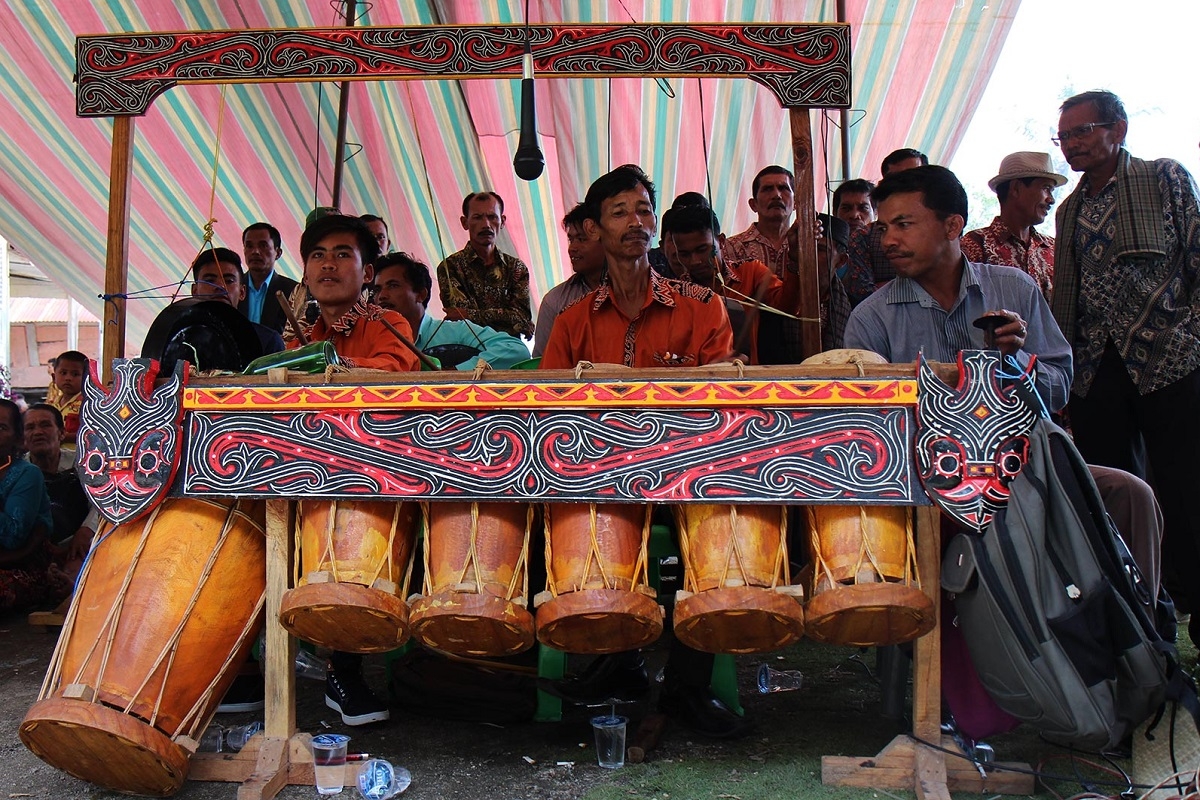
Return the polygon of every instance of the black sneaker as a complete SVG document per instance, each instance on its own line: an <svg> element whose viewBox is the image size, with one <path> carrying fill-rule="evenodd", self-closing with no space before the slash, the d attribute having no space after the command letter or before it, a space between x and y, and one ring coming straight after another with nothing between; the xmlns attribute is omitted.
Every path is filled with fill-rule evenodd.
<svg viewBox="0 0 1200 800"><path fill-rule="evenodd" d="M390 720L390 712L386 704L379 700L367 685L359 672L341 676L334 670L329 670L326 681L325 703L328 707L340 712L344 725L355 726Z"/></svg>
<svg viewBox="0 0 1200 800"><path fill-rule="evenodd" d="M215 713L235 713L259 711L264 709L265 684L263 674L239 674L223 698Z"/></svg>

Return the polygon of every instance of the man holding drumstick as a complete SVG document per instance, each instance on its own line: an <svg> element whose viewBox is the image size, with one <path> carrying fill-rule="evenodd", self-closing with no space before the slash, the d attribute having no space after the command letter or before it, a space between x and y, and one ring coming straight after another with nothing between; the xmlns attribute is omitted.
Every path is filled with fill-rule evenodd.
<svg viewBox="0 0 1200 800"><path fill-rule="evenodd" d="M363 287L374 279L372 264L379 255L378 242L366 225L359 218L334 214L321 217L308 226L302 235L300 246L303 263L303 283L320 306L320 316L312 326L301 324L310 340L330 340L344 365L353 367L398 371L414 371L419 369L418 357L387 328L386 322L413 341L409 323L398 312L382 308L368 301ZM372 692L361 676L362 655L334 652L326 685L326 705L340 713L344 723L352 726L388 720L390 715L387 705ZM292 339L288 348L300 347L299 339Z"/></svg>
<svg viewBox="0 0 1200 800"><path fill-rule="evenodd" d="M624 165L597 179L587 191L585 228L590 238L597 235L605 251L608 272L603 284L563 311L556 321L541 362L541 369L571 369L580 361L621 364L633 368L702 366L727 359L733 348L732 332L722 299L707 288L662 277L651 270L648 254L657 229L654 186L638 166ZM665 670L661 709L692 730L721 739L746 735L754 726L724 705L708 688L714 656L675 643ZM640 652L634 651L599 657L581 677L557 682L551 690L572 702L595 702L627 690L645 689L647 681Z"/></svg>

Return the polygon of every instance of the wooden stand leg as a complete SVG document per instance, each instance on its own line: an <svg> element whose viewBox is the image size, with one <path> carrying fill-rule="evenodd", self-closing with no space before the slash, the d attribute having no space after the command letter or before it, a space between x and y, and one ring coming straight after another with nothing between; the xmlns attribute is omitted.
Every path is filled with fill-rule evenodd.
<svg viewBox="0 0 1200 800"><path fill-rule="evenodd" d="M57 607L52 611L42 611L32 612L28 615L27 622L31 628L44 632L49 632L53 629L56 633L62 628L73 597L68 597Z"/></svg>
<svg viewBox="0 0 1200 800"><path fill-rule="evenodd" d="M941 710L940 611L940 523L937 508L927 506L914 509L917 559L923 590L933 601L936 617L934 630L914 642L913 736L897 736L875 757L843 757L827 756L822 758L822 782L827 785L915 790L918 799L950 800L950 790L1009 794L1033 794L1034 784L1032 775L1001 771L983 775L966 759L947 758L942 751L920 744L917 740L937 743L951 751L956 747L952 739L942 737L940 731ZM1025 764L999 764L1005 766L1029 769Z"/></svg>

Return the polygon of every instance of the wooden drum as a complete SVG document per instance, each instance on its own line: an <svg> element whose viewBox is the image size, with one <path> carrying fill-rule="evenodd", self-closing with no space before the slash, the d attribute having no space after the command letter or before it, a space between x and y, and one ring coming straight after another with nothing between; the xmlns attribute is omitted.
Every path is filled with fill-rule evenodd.
<svg viewBox="0 0 1200 800"><path fill-rule="evenodd" d="M30 709L20 727L20 738L31 751L50 764L81 779L125 793L164 796L178 791L186 779L191 752L248 655L262 625L265 593L265 549L263 507L260 502L166 499L147 517L103 534L87 560L37 702Z"/></svg>
<svg viewBox="0 0 1200 800"><path fill-rule="evenodd" d="M546 548L547 590L535 597L537 639L550 647L572 653L609 653L635 649L651 643L661 634L664 614L648 581L649 506L631 504L547 503Z"/></svg>
<svg viewBox="0 0 1200 800"><path fill-rule="evenodd" d="M297 527L296 587L286 592L281 603L280 622L289 632L303 640L342 652L361 653L389 652L409 639L409 613L405 601L411 576L416 524L417 506L412 503L340 501L304 501L298 504Z"/></svg>
<svg viewBox="0 0 1200 800"><path fill-rule="evenodd" d="M675 505L674 512L680 532L679 543L684 565L684 588L677 593L674 614L674 631L679 640L692 648L715 653L759 653L782 648L799 640L804 634L804 614L801 602L803 586L791 585L786 538L786 507L778 506L686 505Z"/></svg>
<svg viewBox="0 0 1200 800"><path fill-rule="evenodd" d="M806 608L806 632L812 639L854 646L884 646L911 640L931 631L936 621L933 603L920 587L910 510L900 507L809 506L807 510L813 568L811 595Z"/></svg>
<svg viewBox="0 0 1200 800"><path fill-rule="evenodd" d="M426 527L424 555L425 574L422 595L411 598L410 619L413 635L428 647L458 655L499 657L518 653L531 647L534 641L533 617L526 607L528 595L528 550L533 508L527 504L507 502L481 503L443 503L422 503Z"/></svg>

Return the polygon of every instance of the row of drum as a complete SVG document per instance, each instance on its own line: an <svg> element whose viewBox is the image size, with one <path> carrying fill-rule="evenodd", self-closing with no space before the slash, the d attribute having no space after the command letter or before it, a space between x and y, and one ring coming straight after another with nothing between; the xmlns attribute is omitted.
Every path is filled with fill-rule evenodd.
<svg viewBox="0 0 1200 800"><path fill-rule="evenodd" d="M345 652L386 652L413 638L432 648L460 655L504 656L530 648L536 640L565 652L606 654L651 644L663 630L663 611L648 580L649 507L639 505L549 504L544 508L546 589L534 596L534 613L528 610L530 543L536 508L524 503L427 503L304 501L297 504L293 581L278 610L281 624L300 639ZM263 503L175 498L161 503L147 518L102 533L87 560L37 701L21 723L20 738L38 757L80 778L125 792L164 796L180 789L201 733L247 657L264 621L266 547ZM918 582L911 516L905 507L807 507L811 564L795 584L790 576L786 529L787 509L779 506L675 505L684 582L674 605L674 634L689 646L712 652L749 653L777 649L807 636L849 645L886 645L915 638L934 627L933 606ZM418 550L423 566L420 593L410 595Z"/></svg>

